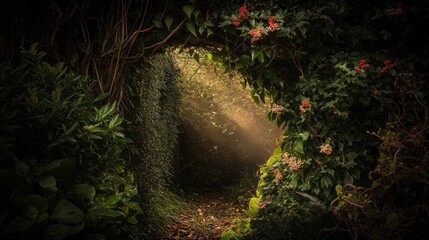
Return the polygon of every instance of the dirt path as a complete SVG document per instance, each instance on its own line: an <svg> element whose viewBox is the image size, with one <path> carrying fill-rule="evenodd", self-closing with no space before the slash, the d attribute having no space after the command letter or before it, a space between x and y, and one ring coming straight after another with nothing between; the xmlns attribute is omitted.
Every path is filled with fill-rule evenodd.
<svg viewBox="0 0 429 240"><path fill-rule="evenodd" d="M167 226L167 231L165 235L162 239L196 239L200 240L205 239L220 239L221 233L231 225L235 219L245 217L243 210L247 205L244 201L240 203L227 201L219 192L215 194L209 194L195 195L186 200L187 206L183 212Z"/></svg>

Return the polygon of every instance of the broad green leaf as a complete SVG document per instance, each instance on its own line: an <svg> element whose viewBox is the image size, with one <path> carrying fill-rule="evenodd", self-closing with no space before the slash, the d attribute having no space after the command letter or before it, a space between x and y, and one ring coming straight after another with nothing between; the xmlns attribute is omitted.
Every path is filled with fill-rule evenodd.
<svg viewBox="0 0 429 240"><path fill-rule="evenodd" d="M294 151L296 151L297 153L304 154L303 145L303 140L301 139L297 139L294 143L294 147L293 145Z"/></svg>
<svg viewBox="0 0 429 240"><path fill-rule="evenodd" d="M38 215L38 211L34 206L30 205L26 205L23 209L23 214L26 218L31 220L32 221L37 221Z"/></svg>
<svg viewBox="0 0 429 240"><path fill-rule="evenodd" d="M48 240L49 239L58 240L64 239L68 234L71 229L71 227L63 224L51 224L45 227L44 232L45 236L49 236Z"/></svg>
<svg viewBox="0 0 429 240"><path fill-rule="evenodd" d="M96 191L94 186L86 184L77 184L72 187L72 192L76 193L82 196L88 200L89 201L93 201L94 198L96 194Z"/></svg>
<svg viewBox="0 0 429 240"><path fill-rule="evenodd" d="M17 174L19 176L26 176L29 170L29 169L28 165L24 162L19 162L15 164L16 175Z"/></svg>
<svg viewBox="0 0 429 240"><path fill-rule="evenodd" d="M46 212L48 209L48 205L47 200L46 198L39 195L30 195L27 197L27 201L26 203L35 207L38 211L40 213Z"/></svg>
<svg viewBox="0 0 429 240"><path fill-rule="evenodd" d="M153 23L155 27L160 28L162 27L162 24L160 20L156 19L155 19L151 22Z"/></svg>
<svg viewBox="0 0 429 240"><path fill-rule="evenodd" d="M200 10L196 10L194 11L193 12L194 17L195 15L195 18L196 20L201 12Z"/></svg>
<svg viewBox="0 0 429 240"><path fill-rule="evenodd" d="M211 62L213 59L213 55L210 53L208 53L205 58L206 63L207 62Z"/></svg>
<svg viewBox="0 0 429 240"><path fill-rule="evenodd" d="M280 157L281 157L282 153L281 147L277 147L274 151L272 155L268 160L267 162L267 166L271 166L273 163L277 162Z"/></svg>
<svg viewBox="0 0 429 240"><path fill-rule="evenodd" d="M213 34L213 31L209 28L207 28L207 37L208 37Z"/></svg>
<svg viewBox="0 0 429 240"><path fill-rule="evenodd" d="M200 58L198 54L196 52L193 56L194 60L199 63Z"/></svg>
<svg viewBox="0 0 429 240"><path fill-rule="evenodd" d="M6 234L7 233L11 233L22 232L26 230L30 227L35 224L35 222L23 217L19 216L17 216L11 221L8 227L4 230Z"/></svg>
<svg viewBox="0 0 429 240"><path fill-rule="evenodd" d="M112 220L120 217L124 217L124 216L123 212L99 207L94 207L90 209L89 210L88 218L93 220L95 221L99 221L100 218L106 218L110 220Z"/></svg>
<svg viewBox="0 0 429 240"><path fill-rule="evenodd" d="M197 36L195 29L195 24L191 21L190 20L186 22L186 27L196 38Z"/></svg>
<svg viewBox="0 0 429 240"><path fill-rule="evenodd" d="M167 16L165 20L164 20L168 30L170 30L172 24L174 19L170 16Z"/></svg>
<svg viewBox="0 0 429 240"><path fill-rule="evenodd" d="M84 218L84 215L83 211L72 203L62 198L55 208L52 214L52 219L58 221L59 223L70 224L78 224L82 222Z"/></svg>
<svg viewBox="0 0 429 240"><path fill-rule="evenodd" d="M56 179L51 175L47 175L47 176L42 177L38 182L41 187L50 191L57 191L56 183Z"/></svg>
<svg viewBox="0 0 429 240"><path fill-rule="evenodd" d="M85 225L85 221L81 222L83 223L74 226L68 231L68 235L73 235L81 232L83 229Z"/></svg>
<svg viewBox="0 0 429 240"><path fill-rule="evenodd" d="M122 196L123 195L118 193L113 195L112 195L107 198L106 199L103 203L104 204L108 206L112 206L114 205L121 200Z"/></svg>
<svg viewBox="0 0 429 240"><path fill-rule="evenodd" d="M199 28L199 32L201 36L204 32L205 30L205 27L204 26L200 26Z"/></svg>
<svg viewBox="0 0 429 240"><path fill-rule="evenodd" d="M258 57L261 53L263 51L257 50L256 49L252 51L251 54L251 60L253 61L258 58Z"/></svg>
<svg viewBox="0 0 429 240"><path fill-rule="evenodd" d="M183 10L188 17L189 18L191 18L191 15L194 10L194 6L186 5L184 7L183 5Z"/></svg>
<svg viewBox="0 0 429 240"><path fill-rule="evenodd" d="M75 168L77 163L75 159L71 158L64 158L66 159L61 159L53 161L46 165L41 167L36 174L41 175L44 173L47 174L54 176L57 181L65 180L72 173Z"/></svg>
<svg viewBox="0 0 429 240"><path fill-rule="evenodd" d="M258 207L257 203L259 200L259 198L254 197L250 199L249 204L249 209L252 214L254 214L254 217L258 211L259 207Z"/></svg>
<svg viewBox="0 0 429 240"><path fill-rule="evenodd" d="M240 61L239 59L240 64L244 66L248 66L250 61L250 57L248 55L244 54L240 56Z"/></svg>
<svg viewBox="0 0 429 240"><path fill-rule="evenodd" d="M304 133L300 133L299 135L303 141L306 141L308 138L310 134L308 133L310 132L302 132Z"/></svg>

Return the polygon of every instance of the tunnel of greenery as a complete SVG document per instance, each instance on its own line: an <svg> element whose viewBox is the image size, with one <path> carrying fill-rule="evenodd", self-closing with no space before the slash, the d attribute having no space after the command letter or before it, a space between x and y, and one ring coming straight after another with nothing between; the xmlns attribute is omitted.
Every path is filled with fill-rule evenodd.
<svg viewBox="0 0 429 240"><path fill-rule="evenodd" d="M107 2L100 0L66 1L46 0L30 1L10 0L2 3L0 36L0 94L1 98L0 137L0 232L3 239L156 239L162 237L163 228L181 204L177 194L182 186L210 189L236 183L241 172L257 173L258 179L244 216L239 218L220 235L225 239L424 239L429 228L428 185L429 168L428 139L429 130L428 87L429 36L427 27L429 6L425 1L404 0L362 1L233 0L229 1L170 0L158 1L123 0ZM259 119L265 110L267 118L281 130L281 136L247 125L254 114ZM242 85L250 91L250 97L256 104L251 107L242 101L243 94L234 95ZM199 67L207 67L206 73L221 68L220 80L214 80L214 74L200 77ZM275 148L269 155L254 149ZM177 53L176 47L186 52L186 57ZM264 146L270 139L278 145Z"/></svg>

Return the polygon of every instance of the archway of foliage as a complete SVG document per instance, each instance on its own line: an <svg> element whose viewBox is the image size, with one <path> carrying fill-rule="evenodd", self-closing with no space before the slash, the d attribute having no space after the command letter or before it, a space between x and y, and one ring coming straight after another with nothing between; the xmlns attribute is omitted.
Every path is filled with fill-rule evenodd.
<svg viewBox="0 0 429 240"><path fill-rule="evenodd" d="M35 17L27 7L26 16L13 15L13 10L1 15L13 20L19 31L10 27L1 29L10 37L1 42L3 51L10 55L22 41L40 41L60 58L70 60L80 72L92 74L94 86L101 91L114 92L112 99L121 99L126 79L133 70L133 62L161 49L164 44L187 44L207 47L212 51L211 60L220 62L227 68L239 69L246 77L246 83L252 87L255 102L270 97L274 104L269 117L285 130L284 140L272 157L260 171L261 178L256 197L249 202L249 219L243 220L224 234L224 238L263 237L280 238L286 236L297 238L329 237L332 232L321 229L346 230L354 238L362 237L371 239L398 237L413 239L423 238L428 224L427 190L428 164L427 144L428 134L427 68L428 60L427 3L423 1L389 0L373 2L336 0L332 1L282 1L278 0L256 1L143 1L122 0L110 6L98 1L83 1L82 5L69 3L41 5L43 19ZM37 36L37 29L44 33L42 37Z"/></svg>

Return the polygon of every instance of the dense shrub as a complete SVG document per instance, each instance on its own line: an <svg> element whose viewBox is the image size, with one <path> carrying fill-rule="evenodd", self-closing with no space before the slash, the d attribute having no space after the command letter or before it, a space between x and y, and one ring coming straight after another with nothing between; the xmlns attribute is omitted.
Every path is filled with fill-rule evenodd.
<svg viewBox="0 0 429 240"><path fill-rule="evenodd" d="M164 208L168 207L169 199L165 196L170 196L167 186L172 175L172 165L178 132L178 109L179 93L176 85L177 81L178 73L170 57L161 54L153 57L143 64L129 84L128 99L128 108L127 117L130 123L127 127L127 131L134 142L136 148L132 157L132 165L135 172L139 187L141 205L146 209L142 218L143 230L146 237L154 237L164 225L168 214Z"/></svg>
<svg viewBox="0 0 429 240"><path fill-rule="evenodd" d="M1 188L0 231L3 239L126 239L132 236L134 226L137 222L136 218L142 211L135 199L137 190L133 175L126 168L127 161L122 158L122 151L130 141L124 135L121 126L123 118L116 113L116 103L107 104L98 108L99 102L106 94L100 96L95 99L87 94L88 79L78 75L67 69L63 63L52 65L43 61L44 53L36 51L34 45L29 51L22 50L22 62L17 66L3 62L0 66L0 94L1 98L0 137L0 184Z"/></svg>

